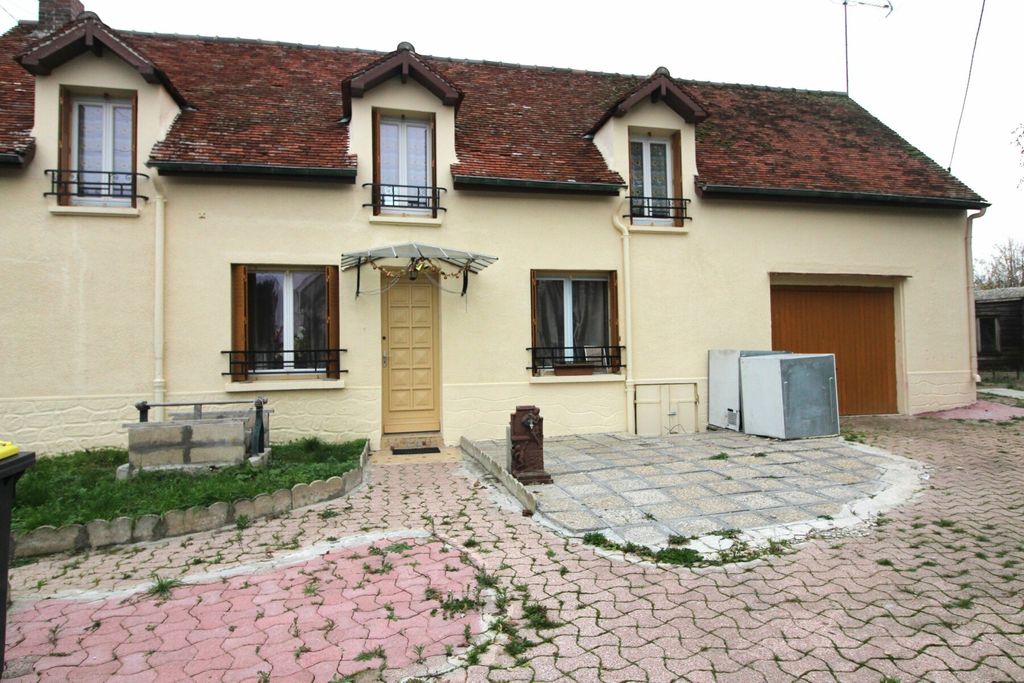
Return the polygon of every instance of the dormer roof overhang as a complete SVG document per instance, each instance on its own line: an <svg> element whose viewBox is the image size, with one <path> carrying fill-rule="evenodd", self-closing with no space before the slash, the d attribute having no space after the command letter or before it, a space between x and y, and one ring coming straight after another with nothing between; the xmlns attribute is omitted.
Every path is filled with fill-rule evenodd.
<svg viewBox="0 0 1024 683"><path fill-rule="evenodd" d="M86 52L92 52L100 56L105 48L136 70L146 82L161 85L182 109L192 108L184 97L161 69L101 21L97 15L91 12L83 12L76 19L38 41L16 57L19 64L33 75L48 75L57 67Z"/></svg>
<svg viewBox="0 0 1024 683"><path fill-rule="evenodd" d="M587 136L593 136L613 117L622 117L629 113L635 106L649 99L652 103L663 102L689 123L698 123L706 119L708 115L704 108L672 79L667 68L659 67L652 76L627 93L608 109L588 132Z"/></svg>
<svg viewBox="0 0 1024 683"><path fill-rule="evenodd" d="M342 83L344 113L342 121L348 121L351 116L351 98L364 96L366 92L386 81L397 76L405 83L410 77L436 96L446 106L457 106L462 98L462 92L443 76L418 57L410 43L402 42L397 49L355 73Z"/></svg>

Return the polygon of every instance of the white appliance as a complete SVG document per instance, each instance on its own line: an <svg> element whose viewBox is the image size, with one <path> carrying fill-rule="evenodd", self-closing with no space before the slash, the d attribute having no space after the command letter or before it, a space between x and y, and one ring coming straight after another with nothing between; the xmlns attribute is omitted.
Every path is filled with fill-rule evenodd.
<svg viewBox="0 0 1024 683"><path fill-rule="evenodd" d="M709 350L709 394L708 398L709 414L709 425L738 431L742 430L741 399L742 392L740 372L740 359L746 357L787 353L783 351L748 350Z"/></svg>
<svg viewBox="0 0 1024 683"><path fill-rule="evenodd" d="M839 434L839 419L834 354L783 354L740 358L740 370L742 390L743 429L746 433L783 439L831 436Z"/></svg>

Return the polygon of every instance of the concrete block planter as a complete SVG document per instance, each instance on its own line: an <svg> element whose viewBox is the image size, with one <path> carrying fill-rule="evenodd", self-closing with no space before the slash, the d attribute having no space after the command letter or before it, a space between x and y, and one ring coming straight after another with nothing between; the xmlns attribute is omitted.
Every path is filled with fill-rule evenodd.
<svg viewBox="0 0 1024 683"><path fill-rule="evenodd" d="M104 547L133 542L143 542L213 530L232 524L242 516L250 520L283 514L292 510L346 495L360 486L364 479L364 469L369 447L368 441L360 457L360 464L358 468L329 479L297 484L290 489L281 489L272 493L259 495L251 499L241 499L231 502L217 502L210 505L193 507L186 510L172 510L159 515L143 515L134 520L127 517L119 517L112 520L94 520L84 525L74 524L61 527L42 526L23 534L14 533L13 557L19 558Z"/></svg>

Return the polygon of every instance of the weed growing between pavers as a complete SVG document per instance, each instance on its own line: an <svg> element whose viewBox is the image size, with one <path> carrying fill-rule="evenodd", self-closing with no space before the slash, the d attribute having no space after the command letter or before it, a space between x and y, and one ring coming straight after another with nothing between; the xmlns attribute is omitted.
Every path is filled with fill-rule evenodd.
<svg viewBox="0 0 1024 683"><path fill-rule="evenodd" d="M154 573L152 576L153 580L153 584L147 589L147 594L153 596L166 600L171 596L173 589L182 585L182 581L176 578L164 578Z"/></svg>
<svg viewBox="0 0 1024 683"><path fill-rule="evenodd" d="M618 544L612 541L599 532L592 532L585 534L582 539L585 544L608 550L612 550L634 555L659 563L691 567L706 567L751 561L769 556L782 554L791 547L790 541L781 541L769 540L768 545L760 548L753 547L747 542L739 539L739 530L732 529L717 532L713 534L733 541L729 547L719 551L717 558L709 558L694 549L683 547L668 547L656 551L648 547L633 543Z"/></svg>
<svg viewBox="0 0 1024 683"><path fill-rule="evenodd" d="M147 514L161 514L169 510L237 500L292 487L296 484L338 476L358 466L364 439L340 444L328 444L315 439L302 440L273 446L273 455L267 467L255 468L245 464L199 475L176 472L144 472L128 481L116 481L115 469L128 461L127 451L120 449L86 450L39 459L19 480L18 493L12 512L12 529L23 532L44 525L59 526L124 516L135 518Z"/></svg>

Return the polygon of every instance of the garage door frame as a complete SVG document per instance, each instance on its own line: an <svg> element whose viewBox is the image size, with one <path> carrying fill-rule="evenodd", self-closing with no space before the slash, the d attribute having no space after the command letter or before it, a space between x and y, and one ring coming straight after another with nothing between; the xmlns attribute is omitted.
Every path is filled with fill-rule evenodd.
<svg viewBox="0 0 1024 683"><path fill-rule="evenodd" d="M899 414L908 414L908 382L905 358L906 335L905 324L906 319L904 285L908 276L900 275L868 275L789 273L770 273L766 305L770 324L771 312L771 286L859 287L888 288L893 289L894 344L896 375L896 405Z"/></svg>

